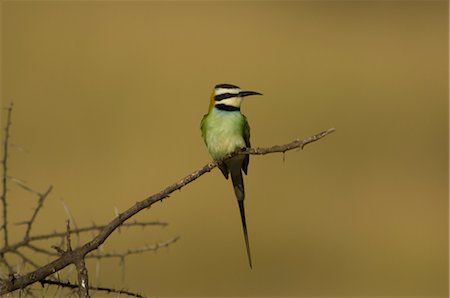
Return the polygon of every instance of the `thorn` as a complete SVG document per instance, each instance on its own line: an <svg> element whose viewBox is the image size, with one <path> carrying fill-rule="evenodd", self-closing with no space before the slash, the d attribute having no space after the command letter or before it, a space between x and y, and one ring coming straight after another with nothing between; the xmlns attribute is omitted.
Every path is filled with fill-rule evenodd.
<svg viewBox="0 0 450 298"><path fill-rule="evenodd" d="M61 253L61 255L65 253L65 251L59 247L55 245L51 246L51 248L52 248L58 252L60 255Z"/></svg>

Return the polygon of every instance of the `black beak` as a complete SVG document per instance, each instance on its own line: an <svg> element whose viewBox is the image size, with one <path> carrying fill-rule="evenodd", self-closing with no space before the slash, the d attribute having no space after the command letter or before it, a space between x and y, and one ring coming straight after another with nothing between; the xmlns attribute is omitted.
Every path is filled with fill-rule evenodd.
<svg viewBox="0 0 450 298"><path fill-rule="evenodd" d="M242 97L244 97L252 95L262 95L261 93L252 91L241 91L240 93L239 91L239 96Z"/></svg>

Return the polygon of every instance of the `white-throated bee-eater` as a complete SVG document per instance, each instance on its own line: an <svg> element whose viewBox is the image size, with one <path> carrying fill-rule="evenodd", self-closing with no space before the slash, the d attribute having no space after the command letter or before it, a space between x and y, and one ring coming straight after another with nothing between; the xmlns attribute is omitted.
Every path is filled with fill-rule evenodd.
<svg viewBox="0 0 450 298"><path fill-rule="evenodd" d="M210 154L214 160L220 160L228 154L240 149L250 147L250 129L246 117L241 113L240 108L244 97L252 95L262 95L261 93L250 91L243 91L237 86L229 84L218 84L215 87L211 96L208 114L204 115L201 125L202 136ZM242 171L247 174L249 159L249 155L238 155L225 161L218 166L227 180L230 172L235 193L239 206L248 258L250 267L252 267L252 263L246 223L244 204L245 195Z"/></svg>

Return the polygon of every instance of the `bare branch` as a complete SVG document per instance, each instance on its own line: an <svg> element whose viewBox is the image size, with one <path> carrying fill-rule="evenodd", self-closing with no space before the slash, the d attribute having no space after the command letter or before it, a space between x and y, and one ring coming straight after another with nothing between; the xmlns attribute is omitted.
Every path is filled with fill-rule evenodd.
<svg viewBox="0 0 450 298"><path fill-rule="evenodd" d="M103 292L120 294L127 295L132 297L145 298L145 296L125 290L124 289L120 290L112 288L101 287L89 286L89 290L98 291ZM55 285L57 286L75 289L79 288L77 284L73 284L67 281L58 281L46 279L39 282L43 285Z"/></svg>
<svg viewBox="0 0 450 298"><path fill-rule="evenodd" d="M23 239L22 241L0 248L0 255L1 255L7 252L11 252L22 246L26 246L30 243L35 241L46 240L56 238L64 239L67 235L67 231L62 232L58 232L54 232L49 234L45 234L33 236L29 236L28 239ZM126 228L136 227L159 226L165 227L169 224L165 222L155 221L143 222L137 221L133 221L135 222L125 223L121 226ZM107 225L99 225L93 224L90 226L77 229L71 229L69 234L76 234L95 231L100 231L104 229Z"/></svg>
<svg viewBox="0 0 450 298"><path fill-rule="evenodd" d="M85 256L81 256L75 261L75 265L77 269L79 296L81 298L86 298L90 297L89 294L89 282L88 273L85 262L84 257Z"/></svg>
<svg viewBox="0 0 450 298"><path fill-rule="evenodd" d="M43 206L45 200L48 196L50 193L52 189L52 186L50 186L46 192L42 194L40 193L38 193L39 198L37 206L35 209L31 218L29 221L25 222L27 224L27 228L24 236L24 240L28 239L33 225L40 210Z"/></svg>
<svg viewBox="0 0 450 298"><path fill-rule="evenodd" d="M29 243L24 245L21 247L26 247L36 252L44 254L50 256L60 256L64 251L60 248L58 247L57 251L60 253L56 253L52 251L33 245Z"/></svg>
<svg viewBox="0 0 450 298"><path fill-rule="evenodd" d="M133 221L135 222L125 223L121 226L126 228L137 227L157 226L161 226L165 227L169 224L165 222L155 221L143 222L137 221ZM29 242L41 240L46 240L54 238L59 238L67 236L67 231L64 232L56 232L49 234L45 234L41 235L33 236L29 238ZM88 232L96 231L100 231L104 229L107 225L96 225L95 223L88 227L84 227L76 229L71 229L69 234L78 234ZM0 249L0 254L2 251Z"/></svg>
<svg viewBox="0 0 450 298"><path fill-rule="evenodd" d="M261 148L248 148L238 153L240 154L262 155L279 152L284 153L290 150L298 148L302 149L308 144L317 141L335 131L335 128L331 128L326 130L302 140L298 139L290 143L283 145L276 145L271 147Z"/></svg>
<svg viewBox="0 0 450 298"><path fill-rule="evenodd" d="M74 226L75 226L75 230L77 230L79 229L74 217L71 211L70 210L69 206L61 199L61 202L67 215L68 215L70 222L71 220ZM77 237L77 246L79 246L79 241L80 241L79 237L79 233L75 233ZM70 236L70 233L69 234Z"/></svg>
<svg viewBox="0 0 450 298"><path fill-rule="evenodd" d="M266 148L250 148L232 153L222 160L212 162L195 171L159 192L137 203L116 217L108 224L104 227L96 237L82 246L74 250L65 253L55 260L48 264L39 268L34 271L18 277L13 281L9 280L0 280L0 294L5 294L7 293L44 279L50 275L83 258L89 253L96 249L120 226L127 220L144 209L148 208L153 204L166 198L173 192L180 189L216 167L225 160L240 154L247 154L258 155L279 152L283 152L298 148L302 148L306 145L322 138L336 130L332 128L309 137L303 140L296 140L290 143L283 145L279 145Z"/></svg>
<svg viewBox="0 0 450 298"><path fill-rule="evenodd" d="M70 220L67 220L66 225L66 230L67 228L66 234L67 246L67 250L66 250L67 252L72 251L71 240L70 234L71 236L70 229Z"/></svg>
<svg viewBox="0 0 450 298"><path fill-rule="evenodd" d="M147 245L144 246L139 248L130 249L123 252L113 252L99 253L87 255L86 258L104 259L105 258L119 258L121 259L127 256L135 254L138 254L151 251L156 251L162 248L167 247L172 244L176 242L181 237L177 236L164 242Z"/></svg>
<svg viewBox="0 0 450 298"><path fill-rule="evenodd" d="M11 103L7 110L7 121L5 131L5 136L3 146L3 153L2 168L3 172L2 187L3 185L1 198L3 210L3 221L2 228L4 232L4 245L8 247L8 231L7 224L8 226L7 213L7 201L8 181L7 174L8 168L7 164L8 162L8 154L10 134L10 129L12 124L11 119L12 115L13 103Z"/></svg>

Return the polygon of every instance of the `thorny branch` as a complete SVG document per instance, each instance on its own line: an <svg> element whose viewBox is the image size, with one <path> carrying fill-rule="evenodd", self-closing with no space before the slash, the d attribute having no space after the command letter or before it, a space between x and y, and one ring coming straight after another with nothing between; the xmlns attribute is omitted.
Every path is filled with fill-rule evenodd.
<svg viewBox="0 0 450 298"><path fill-rule="evenodd" d="M336 130L332 128L302 140L296 140L291 143L264 148L249 148L235 152L229 155L221 161L215 161L208 164L186 176L180 180L168 186L161 191L137 203L116 217L108 224L104 226L96 237L82 246L70 251L66 252L58 258L50 263L37 269L37 270L15 278L7 280L4 279L0 280L0 294L4 294L27 286L38 281L43 280L52 274L59 271L67 266L76 262L81 259L85 258L87 254L98 248L113 232L127 220L144 209L148 208L155 203L169 197L172 192L180 189L216 167L221 162L234 156L243 154L260 155L279 152L284 153L287 151L298 148L303 149L305 145L319 140Z"/></svg>
<svg viewBox="0 0 450 298"><path fill-rule="evenodd" d="M7 120L5 130L5 134L3 146L3 150L2 169L4 174L2 178L2 193L1 197L3 214L3 222L1 227L3 230L5 247L8 245L8 231L7 224L8 226L7 215L7 197L6 199L8 188L8 182L7 171L8 167L7 167L9 143L10 134L10 130L12 123L11 119L12 115L13 104L11 103L7 109Z"/></svg>
<svg viewBox="0 0 450 298"><path fill-rule="evenodd" d="M38 270L42 266L31 259L22 249L26 249L52 257L60 258L73 251L71 240L71 235L76 234L78 239L78 234L89 232L97 232L103 230L106 226L93 224L87 227L78 227L68 207L64 203L64 207L70 218L67 222L65 231L49 233L40 235L32 235L32 228L45 202L52 190L52 185L43 193L35 190L30 187L23 181L17 178L8 175L8 155L10 143L10 135L12 108L12 103L7 109L7 122L5 128L5 134L3 146L3 158L1 163L3 172L3 176L1 176L3 187L1 197L3 211L2 224L0 227L0 232L4 230L3 247L0 247L0 265L8 270L8 278L0 280L0 284L5 281L15 284L16 278L20 276L20 267L29 265L34 270ZM38 201L29 220L16 223L16 225L26 225L25 232L21 240L15 243L11 243L8 237L9 228L7 215L8 189L8 181L13 182L26 191L37 197ZM80 297L89 297L89 290L100 291L127 295L137 297L142 297L141 295L127 291L104 287L97 287L89 285L88 273L85 262L86 254L76 254L71 263L75 266L78 278L78 285L72 284L59 280L58 270L52 273L57 273L57 278L49 276L44 280L40 280L41 284L56 285L62 288L67 288L71 289L78 288ZM162 247L166 247L175 242L179 237L175 237L165 242L147 245L142 248L131 249L121 253L111 252L99 253L95 255L87 256L100 260L107 258L119 257L123 264L125 258L132 254L143 253L149 251L155 251ZM127 223L123 223L122 227L133 228L131 227L168 226L166 222L152 221L145 222L139 221L135 221ZM58 239L62 242L60 246L53 246L56 252L35 245L34 242L51 239ZM19 263L12 265L6 255L14 256L20 260ZM33 289L25 287L18 287L27 295L32 295ZM70 229L70 219L75 225L74 229ZM65 240L67 249L63 249Z"/></svg>
<svg viewBox="0 0 450 298"><path fill-rule="evenodd" d="M101 292L112 293L127 295L133 297L143 298L146 296L143 296L137 293L134 293L124 289L118 289L102 287L89 286L89 290L97 291ZM73 284L67 281L58 281L45 279L40 281L39 281L43 286L46 285L53 285L62 287L67 288L77 289L78 285L77 284Z"/></svg>
<svg viewBox="0 0 450 298"><path fill-rule="evenodd" d="M91 258L99 259L112 258L117 258L122 259L127 256L152 251L156 251L162 248L167 247L172 244L176 242L181 237L176 237L172 238L164 242L151 244L151 245L148 244L144 246L139 248L129 249L123 252L111 252L91 254L86 256L86 259Z"/></svg>
<svg viewBox="0 0 450 298"><path fill-rule="evenodd" d="M31 248L33 245L29 244L36 241L46 240L54 238L58 238L60 239L66 237L67 231L56 232L56 231L52 233L33 236L25 237L20 241L16 243L0 248L0 256L8 252L14 251L21 247L27 246ZM135 222L126 223L122 224L121 228L126 227L128 228L135 227L161 226L164 227L168 225L166 222L154 221L145 222L133 221ZM87 232L91 232L100 231L105 228L106 225L96 225L95 223L88 227L84 227L76 229L70 229L70 234L78 234ZM28 221L19 224L28 224Z"/></svg>
<svg viewBox="0 0 450 298"><path fill-rule="evenodd" d="M176 242L181 237L177 236L163 242L158 242L151 244L147 244L141 247L129 249L125 251L121 252L98 252L94 254L90 254L85 257L87 259L98 259L117 258L122 259L126 257L131 255L143 253L145 252L156 251L162 248L167 247L172 244ZM55 252L36 246L32 244L26 244L21 247L26 247L34 251L48 256L52 256L59 257L65 251L58 247L54 246Z"/></svg>
<svg viewBox="0 0 450 298"><path fill-rule="evenodd" d="M70 232L70 220L67 220L66 225L66 231L67 247L67 251L72 251Z"/></svg>
<svg viewBox="0 0 450 298"><path fill-rule="evenodd" d="M39 198L37 207L35 209L30 220L24 223L27 224L27 228L24 237L24 239L29 239L29 237L32 227L33 224L36 219L39 212L43 206L45 200L48 196L50 193L52 189L52 186L50 186L46 192L42 194L40 193L38 193Z"/></svg>

